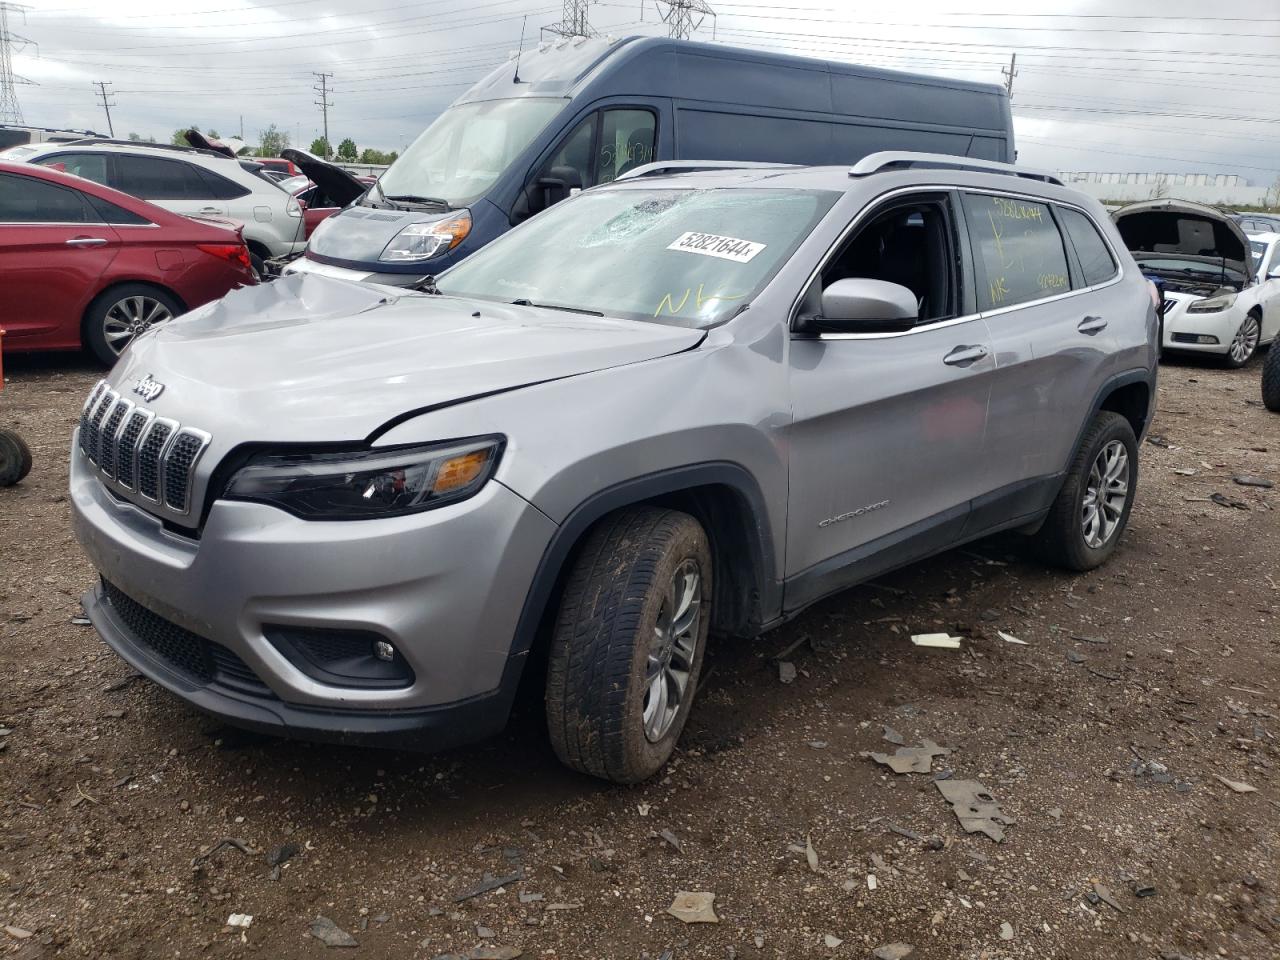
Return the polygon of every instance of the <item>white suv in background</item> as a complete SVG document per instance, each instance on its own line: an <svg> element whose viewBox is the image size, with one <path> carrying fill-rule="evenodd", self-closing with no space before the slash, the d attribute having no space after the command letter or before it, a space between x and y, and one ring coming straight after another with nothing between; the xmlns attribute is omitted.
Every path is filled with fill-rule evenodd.
<svg viewBox="0 0 1280 960"><path fill-rule="evenodd" d="M64 143L46 143L15 147L0 153L1 158L53 166L135 196L182 215L226 219L243 224L243 235L259 274L264 260L301 253L306 245L302 208L292 196L256 172L258 165L249 160L234 159L209 151L158 144L145 144L96 138Z"/></svg>

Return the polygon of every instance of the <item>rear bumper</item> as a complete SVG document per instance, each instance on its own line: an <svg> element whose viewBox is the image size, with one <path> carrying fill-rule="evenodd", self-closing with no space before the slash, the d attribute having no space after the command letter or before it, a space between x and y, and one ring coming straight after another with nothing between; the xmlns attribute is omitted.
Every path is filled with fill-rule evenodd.
<svg viewBox="0 0 1280 960"><path fill-rule="evenodd" d="M155 652L131 629L101 584L83 595L81 601L86 614L105 643L132 667L190 705L232 725L275 736L321 742L420 751L436 751L496 735L506 723L523 666L523 657L512 657L497 691L462 701L421 709L387 710L327 709L285 703L265 688L257 693L238 685L220 672L206 683L198 683Z"/></svg>

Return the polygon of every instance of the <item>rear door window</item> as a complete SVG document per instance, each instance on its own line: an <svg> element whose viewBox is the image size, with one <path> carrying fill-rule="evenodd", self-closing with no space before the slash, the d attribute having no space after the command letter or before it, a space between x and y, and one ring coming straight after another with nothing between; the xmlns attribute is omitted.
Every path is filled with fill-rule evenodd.
<svg viewBox="0 0 1280 960"><path fill-rule="evenodd" d="M116 158L120 182L119 189L143 199L213 199L213 193L191 166L183 162L152 157L121 155Z"/></svg>
<svg viewBox="0 0 1280 960"><path fill-rule="evenodd" d="M37 163L75 175L108 186L109 154L92 154L59 153L37 159Z"/></svg>
<svg viewBox="0 0 1280 960"><path fill-rule="evenodd" d="M99 222L98 215L87 207L78 191L31 177L0 174L0 223L57 224Z"/></svg>
<svg viewBox="0 0 1280 960"><path fill-rule="evenodd" d="M1116 275L1117 267L1109 249L1094 223L1083 213L1067 208L1056 208L1057 214L1080 263L1084 286L1091 286L1105 282Z"/></svg>
<svg viewBox="0 0 1280 960"><path fill-rule="evenodd" d="M996 310L1070 291L1069 269L1063 239L1047 204L1011 196L964 193L963 202L975 261L977 305L980 311Z"/></svg>

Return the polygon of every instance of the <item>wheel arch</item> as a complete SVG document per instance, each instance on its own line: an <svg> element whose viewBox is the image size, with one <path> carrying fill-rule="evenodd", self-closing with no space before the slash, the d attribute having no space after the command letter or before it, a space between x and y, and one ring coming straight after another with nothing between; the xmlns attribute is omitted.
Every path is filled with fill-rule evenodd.
<svg viewBox="0 0 1280 960"><path fill-rule="evenodd" d="M522 655L535 648L546 631L565 578L588 532L600 519L619 510L640 505L662 506L687 512L700 521L710 540L715 568L713 574L713 630L719 634L752 635L780 609L781 589L774 577L775 557L764 498L757 482L743 466L728 462L711 462L666 470L628 480L592 495L572 510L557 530L546 548L527 592L513 640L512 656Z"/></svg>

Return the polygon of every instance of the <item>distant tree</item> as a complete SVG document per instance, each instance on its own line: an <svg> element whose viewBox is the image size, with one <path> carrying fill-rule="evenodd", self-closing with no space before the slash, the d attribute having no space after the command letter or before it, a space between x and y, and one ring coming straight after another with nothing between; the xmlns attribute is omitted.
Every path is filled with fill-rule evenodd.
<svg viewBox="0 0 1280 960"><path fill-rule="evenodd" d="M261 157L278 157L281 151L289 146L290 139L287 131L279 129L273 122L264 130L260 131L260 145L256 154Z"/></svg>
<svg viewBox="0 0 1280 960"><path fill-rule="evenodd" d="M317 137L312 142L308 151L318 157L327 159L331 153L330 145L324 137Z"/></svg>
<svg viewBox="0 0 1280 960"><path fill-rule="evenodd" d="M380 164L384 162L384 155L379 151L373 148L366 148L359 154L359 162L366 164Z"/></svg>
<svg viewBox="0 0 1280 960"><path fill-rule="evenodd" d="M1264 206L1270 209L1280 208L1280 177L1279 175L1269 188L1264 196Z"/></svg>
<svg viewBox="0 0 1280 960"><path fill-rule="evenodd" d="M393 150L389 153L385 155L385 162L388 164L393 164L398 157L398 152Z"/></svg>
<svg viewBox="0 0 1280 960"><path fill-rule="evenodd" d="M338 157L348 161L356 161L358 154L358 150L356 144L351 138L345 138L340 143L337 150Z"/></svg>
<svg viewBox="0 0 1280 960"><path fill-rule="evenodd" d="M135 132L129 132L127 135L127 139L132 142L144 142L144 138L140 135Z"/></svg>
<svg viewBox="0 0 1280 960"><path fill-rule="evenodd" d="M1165 174L1158 175L1155 183L1150 193L1150 199L1162 199L1168 196L1169 192L1168 178Z"/></svg>
<svg viewBox="0 0 1280 960"><path fill-rule="evenodd" d="M220 136L217 131L212 128L206 132L206 136L212 139L219 139Z"/></svg>
<svg viewBox="0 0 1280 960"><path fill-rule="evenodd" d="M179 128L173 132L170 142L175 145L182 146L191 146L186 136L187 131L193 129L199 131L199 127L195 125L192 125Z"/></svg>

